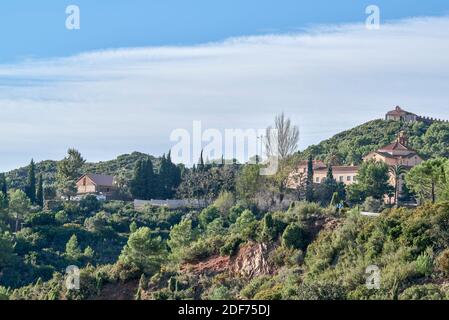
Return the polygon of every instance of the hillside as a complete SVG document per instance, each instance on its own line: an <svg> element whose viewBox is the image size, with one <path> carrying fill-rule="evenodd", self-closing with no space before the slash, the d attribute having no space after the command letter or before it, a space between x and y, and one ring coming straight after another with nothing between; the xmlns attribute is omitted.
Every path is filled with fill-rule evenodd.
<svg viewBox="0 0 449 320"><path fill-rule="evenodd" d="M379 120L371 121L346 131L340 133L316 145L312 145L301 153L301 158L305 160L311 155L315 158L326 161L331 160L338 164L359 164L363 156L377 149L394 141L401 130L405 131L409 139L410 147L416 150L419 154L425 158L440 156L449 157L449 123L435 123L431 125L423 122L418 122L411 124L407 124L402 122Z"/></svg>
<svg viewBox="0 0 449 320"><path fill-rule="evenodd" d="M138 160L147 157L151 158L156 169L159 165L159 159L143 153L137 152L132 152L134 153L121 155L112 160L95 163L86 163L81 171L88 173L93 173L115 175L119 173L123 174L130 179L135 165ZM42 173L45 184L50 185L54 183L56 175L58 161L46 160L36 164L36 170L37 174ZM28 165L6 173L7 180L10 188L24 188L26 183L28 169Z"/></svg>
<svg viewBox="0 0 449 320"><path fill-rule="evenodd" d="M0 286L0 295L7 299L63 299L90 300L95 299L218 300L239 299L262 300L367 300L371 299L390 300L440 300L449 298L449 257L447 221L449 212L449 202L430 204L414 209L388 209L378 218L360 216L357 209L340 212L308 203L296 203L287 210L266 214L258 218L249 210L236 206L226 209L238 213L236 221L229 213L220 218L204 220L211 212L225 209L210 207L201 213L171 212L160 208L136 216L131 209L120 204L105 204L97 209L112 213L111 217L100 213L85 218L86 213L75 207L71 218L80 223L63 224L58 213L48 213L45 220L36 215L18 235L20 245L15 248L21 260L5 267L0 284L13 287L9 290ZM63 271L68 263L81 265L82 289L69 291L64 285ZM373 266L380 269L380 288L367 288L366 271ZM76 250L63 249L71 235L77 235ZM125 229L133 222L145 226L134 231ZM93 248L95 255L82 254L81 248ZM35 263L28 263L27 256L35 254ZM14 257L5 252L6 261L13 261ZM36 243L34 239L48 239Z"/></svg>

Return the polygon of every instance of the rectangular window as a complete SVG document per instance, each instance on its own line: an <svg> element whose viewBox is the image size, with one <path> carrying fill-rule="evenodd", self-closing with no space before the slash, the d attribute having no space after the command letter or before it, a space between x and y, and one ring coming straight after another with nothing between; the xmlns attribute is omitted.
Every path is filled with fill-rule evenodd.
<svg viewBox="0 0 449 320"><path fill-rule="evenodd" d="M344 181L344 177L342 176L340 176L339 179L340 182L343 182Z"/></svg>
<svg viewBox="0 0 449 320"><path fill-rule="evenodd" d="M320 182L320 178L318 176L316 179L316 183L319 183Z"/></svg>
<svg viewBox="0 0 449 320"><path fill-rule="evenodd" d="M347 181L350 182L351 180L351 176L347 176Z"/></svg>

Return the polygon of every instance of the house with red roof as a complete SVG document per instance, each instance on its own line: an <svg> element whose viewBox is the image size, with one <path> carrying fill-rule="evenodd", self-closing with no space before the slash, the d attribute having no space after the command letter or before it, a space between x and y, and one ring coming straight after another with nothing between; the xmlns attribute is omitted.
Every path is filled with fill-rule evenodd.
<svg viewBox="0 0 449 320"><path fill-rule="evenodd" d="M408 140L404 133L405 132L401 132L395 142L381 148L376 151L370 153L362 159L365 161L372 160L381 161L385 163L390 166L400 165L404 167L409 169L423 162L423 159L419 156L415 150L411 149L408 145Z"/></svg>
<svg viewBox="0 0 449 320"><path fill-rule="evenodd" d="M407 171L424 161L416 151L409 147L407 138L404 132L401 132L395 142L380 148L375 151L370 153L363 158L364 161L374 160L386 163L390 167L398 165L402 166ZM332 166L333 176L339 182L349 185L356 183L358 174L359 166L350 165L348 166ZM301 161L294 172L290 173L287 185L291 190L296 188L306 181L307 177L307 165L308 161ZM326 179L328 170L327 166L324 162L317 160L313 160L313 182L317 184L323 183ZM402 192L404 181L404 174L399 182L399 193ZM396 178L390 173L390 182L394 187Z"/></svg>
<svg viewBox="0 0 449 320"><path fill-rule="evenodd" d="M404 110L400 107L398 106L393 110L388 112L385 117L385 120L411 122L416 122L419 118L420 117L415 114Z"/></svg>

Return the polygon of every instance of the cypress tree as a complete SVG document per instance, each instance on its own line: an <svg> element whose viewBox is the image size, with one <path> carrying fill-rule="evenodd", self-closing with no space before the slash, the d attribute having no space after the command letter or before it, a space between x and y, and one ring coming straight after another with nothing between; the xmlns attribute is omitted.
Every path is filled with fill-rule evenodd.
<svg viewBox="0 0 449 320"><path fill-rule="evenodd" d="M313 200L314 195L313 188L313 178L314 174L313 169L313 160L311 155L308 160L307 172L306 191L306 201L312 202Z"/></svg>
<svg viewBox="0 0 449 320"><path fill-rule="evenodd" d="M327 173L327 180L334 180L333 171L332 167L329 163Z"/></svg>
<svg viewBox="0 0 449 320"><path fill-rule="evenodd" d="M36 171L34 160L31 160L31 162L28 168L28 173L26 193L32 204L36 204L36 176L35 169Z"/></svg>
<svg viewBox="0 0 449 320"><path fill-rule="evenodd" d="M143 171L144 170L143 174L144 178L144 199L149 200L154 199L157 194L156 190L157 182L157 177L154 173L153 165L151 159L149 158L144 161Z"/></svg>
<svg viewBox="0 0 449 320"><path fill-rule="evenodd" d="M0 173L0 192L2 192L6 197L7 195L8 188L7 185L6 178L4 173Z"/></svg>
<svg viewBox="0 0 449 320"><path fill-rule="evenodd" d="M1 173L0 174L0 209L4 209L8 207L8 195L7 191L8 191L5 174Z"/></svg>
<svg viewBox="0 0 449 320"><path fill-rule="evenodd" d="M200 157L197 169L200 171L203 171L205 166L204 167L203 151L202 149L201 152Z"/></svg>
<svg viewBox="0 0 449 320"><path fill-rule="evenodd" d="M328 166L327 176L324 182L324 188L325 192L324 199L321 199L326 203L331 203L335 192L337 191L337 181L334 179L332 166L330 163Z"/></svg>
<svg viewBox="0 0 449 320"><path fill-rule="evenodd" d="M169 194L169 198L172 198L174 195L181 182L181 169L175 164L171 161L171 152L170 150L167 157L167 161L169 169L169 180L168 178L169 184L168 182L169 188L168 190Z"/></svg>
<svg viewBox="0 0 449 320"><path fill-rule="evenodd" d="M140 159L136 164L134 169L133 178L130 183L130 190L132 195L135 199L139 199L143 200L146 199L145 193L144 170L144 160Z"/></svg>
<svg viewBox="0 0 449 320"><path fill-rule="evenodd" d="M36 199L36 204L43 208L44 205L44 196L43 183L43 179L42 174L39 174L37 182Z"/></svg>
<svg viewBox="0 0 449 320"><path fill-rule="evenodd" d="M181 171L179 167L172 163L171 158L171 152L169 152L167 156L164 155L161 160L161 164L158 177L159 185L160 196L164 199L169 199L173 198L177 188L181 182Z"/></svg>
<svg viewBox="0 0 449 320"><path fill-rule="evenodd" d="M165 154L164 154L161 160L161 161L158 178L158 189L156 193L161 199L168 199L170 196L170 192L171 188L170 183L170 165L167 158L166 158Z"/></svg>

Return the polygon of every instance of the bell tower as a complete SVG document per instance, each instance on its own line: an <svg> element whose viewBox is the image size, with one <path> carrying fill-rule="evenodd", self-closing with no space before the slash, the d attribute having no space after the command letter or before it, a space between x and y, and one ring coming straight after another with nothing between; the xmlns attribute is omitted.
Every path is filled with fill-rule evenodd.
<svg viewBox="0 0 449 320"><path fill-rule="evenodd" d="M400 131L400 133L399 133L397 141L401 144L406 147L408 147L408 139L404 131Z"/></svg>

